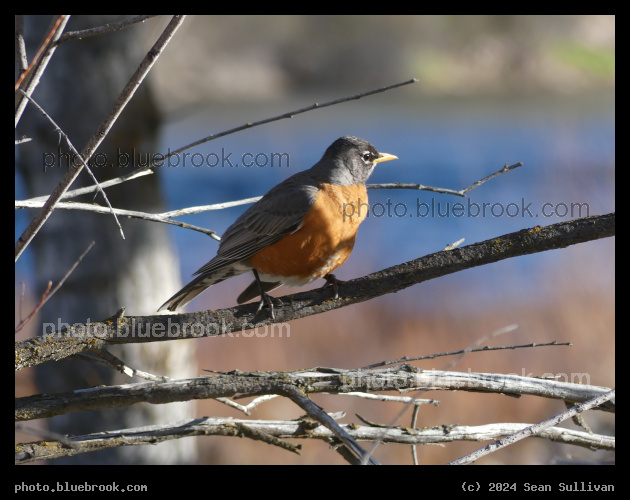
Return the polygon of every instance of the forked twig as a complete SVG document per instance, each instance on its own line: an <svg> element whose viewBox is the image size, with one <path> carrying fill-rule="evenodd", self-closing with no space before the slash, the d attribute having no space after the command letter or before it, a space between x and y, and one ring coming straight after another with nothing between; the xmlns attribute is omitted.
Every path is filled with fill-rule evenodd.
<svg viewBox="0 0 630 500"><path fill-rule="evenodd" d="M615 388L608 392L576 405L556 415L496 441L456 460L449 463L449 465L463 465L471 463L486 455L492 453L517 442L527 437L534 436L548 428L592 408L596 407L615 398Z"/></svg>
<svg viewBox="0 0 630 500"><path fill-rule="evenodd" d="M36 315L39 310L60 288L77 266L89 251L95 243L93 240L86 249L73 264L52 291L51 290L52 282L49 281L48 285L40 300L28 317L21 321L15 329L16 334L20 332L32 318Z"/></svg>
<svg viewBox="0 0 630 500"><path fill-rule="evenodd" d="M109 209L109 213L113 215L116 223L120 231L122 238L125 239L123 230L117 216L105 192L86 162L76 149L67 135L35 100L30 97L23 90L19 89L17 90L22 93L44 116L53 126L59 135L63 138L73 154L73 158L78 158L83 166L91 177L96 187L102 195Z"/></svg>
<svg viewBox="0 0 630 500"><path fill-rule="evenodd" d="M460 190L456 190L444 188L440 188L428 186L422 184L406 183L392 183L370 184L366 186L369 189L403 189L420 190L446 194L450 194L458 196L465 197L467 193L473 189L478 187L489 180L497 176L524 165L521 161L510 166L506 163L500 170L491 174L467 187Z"/></svg>

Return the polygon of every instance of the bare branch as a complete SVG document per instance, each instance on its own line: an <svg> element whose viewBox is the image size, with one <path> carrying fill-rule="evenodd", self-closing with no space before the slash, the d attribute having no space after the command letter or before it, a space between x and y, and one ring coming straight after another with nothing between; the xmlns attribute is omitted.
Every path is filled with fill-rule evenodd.
<svg viewBox="0 0 630 500"><path fill-rule="evenodd" d="M59 332L22 341L16 343L15 370L48 361L57 360L91 349L99 349L111 344L147 342L224 335L276 323L283 324L292 320L344 307L407 288L415 284L470 268L518 256L562 248L575 244L615 235L615 213L605 215L589 217L542 227L538 226L452 250L439 252L356 279L347 281L339 290L339 300L330 300L330 290L314 290L283 297L284 306L276 309L275 320L264 311L257 312L257 304L247 304L226 309L177 314L166 314L120 318L116 320L73 325Z"/></svg>
<svg viewBox="0 0 630 500"><path fill-rule="evenodd" d="M148 444L152 445L166 440L194 436L221 436L252 437L256 432L279 439L316 439L328 441L335 436L327 427L318 424L310 425L303 421L265 420L243 420L227 418L210 418L206 417L182 422L103 432L67 438L68 444L52 441L16 444L15 463L21 464L39 460L47 460L120 446ZM420 429L398 428L389 429L384 438L385 442L397 444L440 444L461 441L482 441L510 434L529 426L525 423L497 423L488 425L472 426L448 426L448 432L441 426ZM591 449L615 450L615 438L603 435L592 435L585 432L551 426L534 436L562 443L575 445ZM381 430L370 426L360 426L353 424L341 424L342 428L355 440L369 441L376 439ZM290 451L298 452L299 445L292 445ZM249 433L243 432L244 427L248 429Z"/></svg>
<svg viewBox="0 0 630 500"><path fill-rule="evenodd" d="M528 395L579 403L608 392L609 388L539 378L504 374L424 370L408 365L398 367L370 370L331 370L313 369L309 371L276 372L244 372L169 381L129 384L105 387L97 387L56 394L41 394L15 399L15 421L23 421L44 418L76 412L126 407L138 403L162 404L197 399L212 399L238 396L243 397L277 394L299 399L296 395L291 393L291 387L299 388L305 394L370 392L378 391L454 390L491 393L515 396ZM598 408L603 411L615 412L614 401ZM300 399L300 404L306 411L306 404Z"/></svg>
<svg viewBox="0 0 630 500"><path fill-rule="evenodd" d="M172 219L166 217L162 214L152 214L143 212L121 209L111 209L95 204L71 202L60 202L55 205L54 209L74 210L78 210L107 215L112 213L118 216L168 224L183 228L197 231L207 235L220 242L220 238L214 231L197 226ZM15 209L34 208L43 207L45 202L32 200L15 201ZM166 212L167 215L173 212Z"/></svg>
<svg viewBox="0 0 630 500"><path fill-rule="evenodd" d="M141 15L126 19L113 23L106 24L102 26L76 31L66 33L58 40L57 44L59 44L72 40L87 38L93 36L104 34L120 30L138 23L144 22L146 20L157 16L155 15Z"/></svg>

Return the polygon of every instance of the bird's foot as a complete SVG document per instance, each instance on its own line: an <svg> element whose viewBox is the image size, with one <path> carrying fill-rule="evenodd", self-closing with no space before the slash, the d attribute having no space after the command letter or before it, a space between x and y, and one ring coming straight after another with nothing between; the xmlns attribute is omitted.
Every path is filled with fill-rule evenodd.
<svg viewBox="0 0 630 500"><path fill-rule="evenodd" d="M338 291L338 286L346 283L346 281L338 280L333 273L327 273L323 278L327 282L322 288L332 287L334 294L334 298L337 299L339 298Z"/></svg>
<svg viewBox="0 0 630 500"><path fill-rule="evenodd" d="M266 293L263 293L256 313L257 315L261 311L263 307L267 306L269 309L269 315L270 319L275 320L274 306L273 302L275 301L279 307L282 307L284 304L282 300L276 297L272 297Z"/></svg>

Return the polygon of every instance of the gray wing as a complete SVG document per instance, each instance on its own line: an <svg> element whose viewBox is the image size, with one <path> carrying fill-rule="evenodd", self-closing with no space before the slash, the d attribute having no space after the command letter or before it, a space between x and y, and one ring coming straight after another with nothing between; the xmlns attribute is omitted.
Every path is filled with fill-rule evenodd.
<svg viewBox="0 0 630 500"><path fill-rule="evenodd" d="M294 175L273 188L260 200L253 205L236 220L224 233L216 256L194 274L210 274L224 267L249 258L264 248L277 242L284 236L297 230L314 202L319 188L317 182L309 175L307 170Z"/></svg>

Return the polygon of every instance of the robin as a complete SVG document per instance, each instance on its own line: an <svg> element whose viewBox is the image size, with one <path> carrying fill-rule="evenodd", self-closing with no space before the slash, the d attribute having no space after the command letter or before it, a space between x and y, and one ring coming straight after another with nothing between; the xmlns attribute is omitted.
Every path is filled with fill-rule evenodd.
<svg viewBox="0 0 630 500"><path fill-rule="evenodd" d="M197 277L173 296L158 309L176 310L190 301L209 287L226 279L251 271L256 279L236 298L239 304L261 296L258 312L266 303L270 310L270 316L274 318L273 303L267 293L283 285L301 286L320 278L326 279L326 286L332 285L336 299L339 282L331 272L343 264L352 251L359 226L369 211L366 183L377 163L397 159L394 155L378 152L372 144L358 137L346 136L338 139L327 149L320 161L309 169L295 174L274 187L240 216L224 233L216 256L196 272Z"/></svg>

